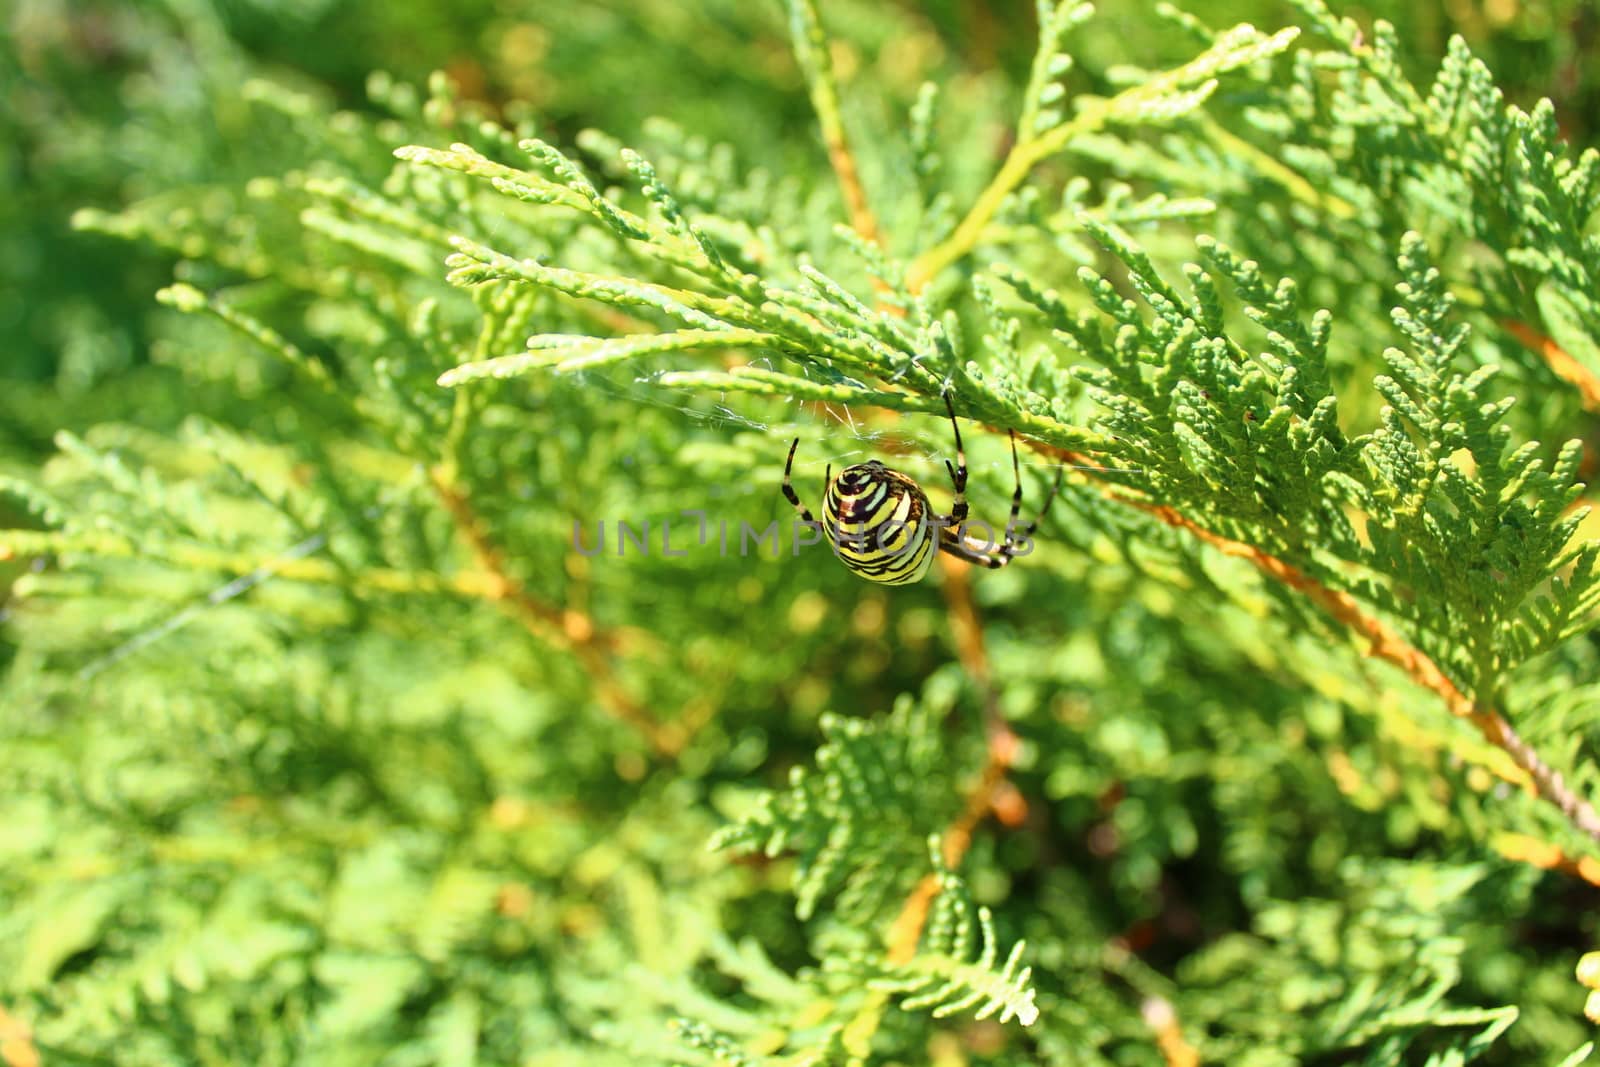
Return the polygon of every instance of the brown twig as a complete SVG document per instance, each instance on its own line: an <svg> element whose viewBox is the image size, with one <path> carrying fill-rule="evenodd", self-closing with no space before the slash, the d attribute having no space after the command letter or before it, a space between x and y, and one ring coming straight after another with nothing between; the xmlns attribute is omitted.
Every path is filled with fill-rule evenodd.
<svg viewBox="0 0 1600 1067"><path fill-rule="evenodd" d="M1563 852L1558 846L1527 835L1510 833L1501 833L1493 841L1493 846L1505 858L1549 870L1557 870L1582 879L1593 885L1600 886L1600 861L1588 856L1572 857Z"/></svg>
<svg viewBox="0 0 1600 1067"><path fill-rule="evenodd" d="M971 589L971 565L948 555L940 555L938 559L942 576L941 587L957 652L965 671L979 689L984 703L986 728L993 764L996 750L1008 752L1015 747L1016 739L1005 722L992 676L983 627ZM1009 765L1010 758L1008 753L1001 761Z"/></svg>
<svg viewBox="0 0 1600 1067"><path fill-rule="evenodd" d="M947 607L958 656L970 677L984 690L985 704L991 723L998 715L997 696L993 688L982 626L971 594L970 564L942 554L939 559L943 579L942 591Z"/></svg>
<svg viewBox="0 0 1600 1067"><path fill-rule="evenodd" d="M986 811L992 810L1005 826L1019 826L1027 817L1027 803L1004 777L1014 760L1019 741L1004 718L990 667L982 621L971 592L971 565L949 556L939 556L942 577L941 588L958 653L965 670L979 688L984 701L986 734L988 741L988 762L977 786L968 795L966 815L944 835L947 866L955 867L967 848L973 828Z"/></svg>
<svg viewBox="0 0 1600 1067"><path fill-rule="evenodd" d="M1199 1067L1201 1060L1197 1051L1183 1036L1176 1011L1170 1001L1162 997L1153 996L1147 998L1141 1006L1141 1017L1155 1035L1158 1049L1168 1067Z"/></svg>
<svg viewBox="0 0 1600 1067"><path fill-rule="evenodd" d="M1499 324L1528 349L1541 357L1555 374L1576 388L1585 408L1592 411L1600 411L1600 378L1561 347L1554 339L1525 323L1510 319L1502 319Z"/></svg>
<svg viewBox="0 0 1600 1067"><path fill-rule="evenodd" d="M1111 499L1149 513L1169 525L1184 530L1227 555L1248 560L1266 575L1301 592L1336 620L1368 641L1368 654L1397 666L1417 683L1440 697L1452 715L1468 720L1491 745L1507 753L1527 778L1526 787L1557 808L1573 826L1600 843L1600 812L1569 787L1561 773L1548 765L1498 710L1476 703L1459 689L1432 660L1382 620L1367 613L1352 595L1330 588L1291 565L1256 546L1229 539L1204 528L1170 506L1155 504L1103 486L1102 491ZM1039 442L1029 442L1038 451L1076 463L1083 457Z"/></svg>
<svg viewBox="0 0 1600 1067"><path fill-rule="evenodd" d="M1002 734L991 731L987 762L976 784L967 793L963 811L947 828L941 839L941 857L947 869L958 866L971 843L973 832L1006 783L1006 774L1015 757L1017 740L1001 719ZM940 887L938 876L931 873L920 879L902 906L888 932L886 958L892 965L904 965L913 959L932 906ZM845 1046L858 1055L863 1055L879 1025L888 1002L887 993L874 991L846 1029ZM962 634L958 623L958 646L976 634L981 653L981 628ZM977 619L974 613L969 620L976 626ZM963 573L958 581L966 580Z"/></svg>
<svg viewBox="0 0 1600 1067"><path fill-rule="evenodd" d="M945 866L953 868L960 863L970 845L975 827L993 806L997 795L1006 784L1006 775L1015 757L1018 738L1007 729L1001 736L991 734L988 760L976 784L968 791L963 811L942 835L942 856ZM909 896L889 930L887 958L891 963L902 964L913 958L933 901L939 892L938 875L930 874L923 877Z"/></svg>
<svg viewBox="0 0 1600 1067"><path fill-rule="evenodd" d="M882 246L881 235L876 218L871 210L842 119L829 44L812 0L790 0L795 50L806 79L808 91L831 166L837 178L853 229L859 236L875 245Z"/></svg>
<svg viewBox="0 0 1600 1067"><path fill-rule="evenodd" d="M1368 654L1397 666L1418 684L1439 696L1453 715L1470 721L1489 743L1507 752L1518 767L1527 774L1536 793L1561 811L1571 824L1595 840L1600 842L1600 814L1567 785L1562 775L1548 765L1497 710L1477 704L1457 687L1425 653L1413 646L1384 621L1367 613L1353 596L1327 586L1258 547L1229 539L1204 528L1173 508L1144 501L1118 492L1109 492L1111 498L1151 514L1167 524L1185 530L1225 554L1248 560L1266 575L1304 594L1337 621L1368 641Z"/></svg>
<svg viewBox="0 0 1600 1067"><path fill-rule="evenodd" d="M856 233L876 245L880 243L877 220L869 205L854 158L841 123L832 130L825 142L830 164L835 173L851 219L851 224Z"/></svg>
<svg viewBox="0 0 1600 1067"><path fill-rule="evenodd" d="M464 493L440 467L430 471L430 482L482 572L492 576L490 598L506 606L528 631L541 640L570 652L577 658L592 681L600 701L612 715L638 732L658 755L675 757L686 741L678 727L658 722L621 687L611 668L607 653L618 645L621 637L598 629L591 618L581 611L557 608L540 601L506 568L503 551L494 543Z"/></svg>
<svg viewBox="0 0 1600 1067"><path fill-rule="evenodd" d="M968 564L941 556L942 586L958 652L967 673L979 687L984 697L988 740L988 758L976 784L967 792L963 811L942 835L942 858L947 868L957 867L966 853L977 825L998 802L1007 786L1006 775L1015 758L1019 741L1004 720L992 681L981 622L972 599ZM937 875L929 874L920 880L892 924L888 939L888 958L891 963L906 963L913 957L939 885ZM1025 803L1018 793L1013 796L1004 821L1013 826L1025 816Z"/></svg>
<svg viewBox="0 0 1600 1067"><path fill-rule="evenodd" d="M37 1048L33 1041L33 1030L26 1021L7 1012L4 1008L0 1006L0 1062L9 1067L38 1067L42 1062Z"/></svg>

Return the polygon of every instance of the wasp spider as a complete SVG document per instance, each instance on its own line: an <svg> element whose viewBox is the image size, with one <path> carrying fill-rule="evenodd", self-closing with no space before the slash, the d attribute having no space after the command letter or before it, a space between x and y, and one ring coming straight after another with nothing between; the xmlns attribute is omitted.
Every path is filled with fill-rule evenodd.
<svg viewBox="0 0 1600 1067"><path fill-rule="evenodd" d="M971 563L993 568L1002 567L1027 550L1021 550L1052 503L1062 483L1060 471L1039 515L1020 530L1016 527L1023 493L1014 431L1010 434L1015 486L1003 544L995 545L993 536L980 540L967 529L968 506L965 495L968 471L958 424L948 391L944 398L953 429L957 455L956 465L944 461L954 486L954 501L949 515L934 514L924 491L913 479L874 460L845 468L837 480L832 477L830 463L825 474L824 521L821 528L845 566L868 581L896 585L919 582L928 572L936 548ZM791 483L792 466L799 441L797 437L790 447L781 490L807 524L818 525L810 510L801 502Z"/></svg>

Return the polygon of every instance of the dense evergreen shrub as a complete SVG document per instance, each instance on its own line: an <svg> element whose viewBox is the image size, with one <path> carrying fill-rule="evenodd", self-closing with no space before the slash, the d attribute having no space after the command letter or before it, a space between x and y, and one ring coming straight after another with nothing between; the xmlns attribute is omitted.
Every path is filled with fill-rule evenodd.
<svg viewBox="0 0 1600 1067"><path fill-rule="evenodd" d="M1583 4L1446 5L1462 36L1423 6L1349 19L1322 5L969 4L714 0L510 6L173 4L171 17L103 8L79 23L39 0L13 14L7 62L24 86L4 116L26 150L10 173L12 320L29 323L0 391L4 710L0 725L0 1062L347 1064L1573 1064L1585 1061L1599 854L1596 530L1585 505L1600 381L1600 177ZM779 488L791 439L800 498L819 508L824 471L877 457L914 478L945 508L954 449L945 396L962 419L974 516L1002 527L1014 490L1009 433L1021 443L1024 518L1064 482L1027 555L992 572L950 560L905 589L866 584L796 533ZM374 74L353 94L354 39L380 64L421 39L447 74ZM167 260L175 278L143 309L140 278Z"/></svg>

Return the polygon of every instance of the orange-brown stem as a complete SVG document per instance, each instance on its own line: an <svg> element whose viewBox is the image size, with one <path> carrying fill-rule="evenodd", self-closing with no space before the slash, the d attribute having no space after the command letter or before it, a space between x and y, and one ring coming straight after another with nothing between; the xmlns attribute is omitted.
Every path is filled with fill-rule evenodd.
<svg viewBox="0 0 1600 1067"><path fill-rule="evenodd" d="M24 1020L7 1012L4 1008L0 1006L0 1062L9 1067L40 1067L42 1060L33 1039L32 1027Z"/></svg>
<svg viewBox="0 0 1600 1067"><path fill-rule="evenodd" d="M1412 645L1383 620L1367 613L1353 596L1326 586L1291 565L1255 546L1235 541L1205 529L1175 509L1112 492L1111 497L1153 515L1169 525L1183 529L1227 555L1246 559L1268 576L1301 592L1336 620L1368 641L1368 654L1399 667L1418 684L1440 696L1451 713L1472 723L1489 743L1505 751L1528 776L1536 793L1562 811L1572 825L1600 842L1600 814L1568 786L1560 772L1550 767L1497 710L1475 703L1450 680L1430 657Z"/></svg>
<svg viewBox="0 0 1600 1067"><path fill-rule="evenodd" d="M1154 1033L1159 1051L1168 1067L1199 1067L1200 1057L1197 1051L1183 1036L1180 1023L1175 1010L1169 1001L1160 997L1150 997L1142 1005L1141 1014L1146 1024Z"/></svg>
<svg viewBox="0 0 1600 1067"><path fill-rule="evenodd" d="M1588 856L1572 857L1555 845L1527 835L1504 833L1494 839L1494 847L1505 857L1514 861L1527 863L1541 869L1556 870L1582 879L1593 885L1600 886L1600 861Z"/></svg>
<svg viewBox="0 0 1600 1067"><path fill-rule="evenodd" d="M957 650L966 671L983 693L988 734L988 758L976 784L968 791L963 811L942 835L942 858L946 867L957 867L970 845L976 826L994 805L1006 783L1006 774L1015 758L1018 740L1001 715L997 693L993 686L982 626L971 591L969 564L941 556L942 585ZM893 963L907 963L914 954L938 888L938 878L931 874L920 880L892 925L888 941L888 959ZM1007 817L1008 823L1021 820L1019 813Z"/></svg>
<svg viewBox="0 0 1600 1067"><path fill-rule="evenodd" d="M970 845L975 828L990 808L997 791L1004 783L1016 750L1016 737L1007 730L1002 740L991 736L988 760L978 781L968 793L963 811L942 836L942 856L945 866L953 868L960 863ZM902 907L889 932L887 958L891 963L902 964L913 958L933 902L938 893L939 883L936 875L930 874L921 879Z"/></svg>
<svg viewBox="0 0 1600 1067"><path fill-rule="evenodd" d="M1594 411L1600 411L1600 378L1566 351L1551 337L1520 321L1505 318L1500 324L1524 346L1542 358L1556 375L1575 387L1585 408Z"/></svg>
<svg viewBox="0 0 1600 1067"><path fill-rule="evenodd" d="M882 246L881 236L876 218L870 207L854 156L841 125L831 129L826 140L826 147L830 163L840 187L850 218L852 228L859 236L875 245Z"/></svg>
<svg viewBox="0 0 1600 1067"><path fill-rule="evenodd" d="M490 598L506 606L533 636L574 654L592 681L601 702L612 715L638 732L658 755L676 756L686 739L673 726L660 724L617 683L607 655L620 644L620 636L598 629L588 615L573 609L562 610L541 601L507 570L503 553L490 537L464 493L441 471L433 470L431 479L435 492L483 572L492 576Z"/></svg>

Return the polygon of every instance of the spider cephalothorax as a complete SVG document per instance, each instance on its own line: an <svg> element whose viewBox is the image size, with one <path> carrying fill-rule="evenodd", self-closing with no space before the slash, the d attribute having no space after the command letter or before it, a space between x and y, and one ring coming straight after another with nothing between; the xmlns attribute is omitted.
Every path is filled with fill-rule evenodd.
<svg viewBox="0 0 1600 1067"><path fill-rule="evenodd" d="M996 545L992 535L980 541L967 530L966 459L949 393L944 397L954 431L958 463L945 462L955 488L955 498L949 515L934 514L923 490L913 479L874 460L850 466L833 479L830 464L825 475L824 519L820 526L845 566L865 579L884 584L908 584L924 578L937 548L967 561L992 568L1004 566L1020 553L1060 487L1060 473L1038 517L1020 530L1016 527L1022 492L1014 432L1011 439L1015 484L1011 511L1003 543ZM811 512L799 499L791 483L792 466L799 438L792 443L781 489L806 523L818 525Z"/></svg>

